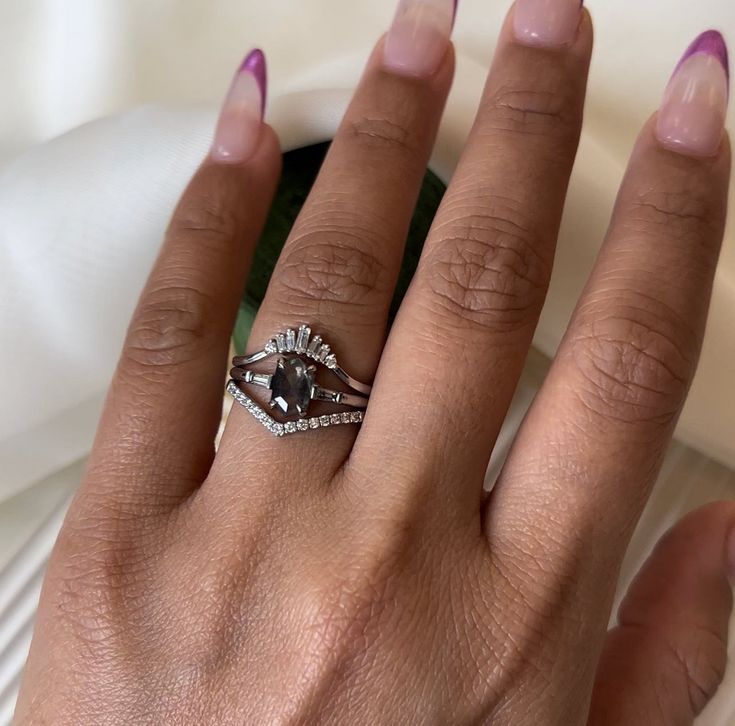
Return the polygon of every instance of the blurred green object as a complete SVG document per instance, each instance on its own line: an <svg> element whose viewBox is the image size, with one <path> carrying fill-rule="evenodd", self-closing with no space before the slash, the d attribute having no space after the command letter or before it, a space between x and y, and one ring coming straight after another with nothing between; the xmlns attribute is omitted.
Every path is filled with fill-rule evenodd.
<svg viewBox="0 0 735 726"><path fill-rule="evenodd" d="M242 354L257 310L265 295L268 283L282 248L301 208L308 195L329 147L329 142L296 149L284 154L282 175L268 219L255 251L252 267L240 308L233 336L234 345L238 354ZM391 308L390 319L392 320L414 274L424 242L439 204L446 188L443 182L429 170L424 179L418 202L412 220L399 278Z"/></svg>

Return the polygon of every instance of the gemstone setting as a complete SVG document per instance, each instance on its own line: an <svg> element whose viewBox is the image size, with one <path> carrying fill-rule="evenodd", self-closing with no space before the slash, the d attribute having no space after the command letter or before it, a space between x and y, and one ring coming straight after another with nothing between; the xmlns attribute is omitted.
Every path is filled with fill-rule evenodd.
<svg viewBox="0 0 735 726"><path fill-rule="evenodd" d="M315 368L306 364L300 357L280 358L271 381L271 408L278 408L285 417L303 417L307 415L309 405L315 381Z"/></svg>
<svg viewBox="0 0 735 726"><path fill-rule="evenodd" d="M335 354L319 334L312 337L312 329L309 324L302 323L282 330L267 340L263 349L248 355L234 356L227 390L255 419L277 437L313 429L345 424L358 424L362 422L372 387L350 376L340 365ZM279 411L277 419L268 415L260 405L246 395L240 384L252 385L270 390L270 407ZM315 380L318 365L323 365L352 391L342 391L320 386ZM308 412L311 401L360 409L358 410L337 412L309 417ZM248 367L270 356L277 356L276 371L271 374L253 370ZM282 417L290 420L280 423Z"/></svg>

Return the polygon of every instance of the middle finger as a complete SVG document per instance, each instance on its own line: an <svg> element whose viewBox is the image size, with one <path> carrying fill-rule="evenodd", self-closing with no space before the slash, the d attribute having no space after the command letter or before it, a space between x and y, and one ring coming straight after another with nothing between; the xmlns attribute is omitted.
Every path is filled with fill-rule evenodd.
<svg viewBox="0 0 735 726"><path fill-rule="evenodd" d="M462 472L469 485L466 491L476 509L489 456L521 371L545 297L568 182L579 138L592 40L591 17L573 0L566 28L568 43L562 44L559 24L549 32L549 17L530 19L526 11L531 3L517 3L503 29L473 131L435 219L416 274L394 324L380 366L368 416L350 461L369 466L372 451L379 447L416 481L433 482L444 473ZM385 436L397 428L410 432L409 436ZM554 4L566 7L571 0L558 0Z"/></svg>

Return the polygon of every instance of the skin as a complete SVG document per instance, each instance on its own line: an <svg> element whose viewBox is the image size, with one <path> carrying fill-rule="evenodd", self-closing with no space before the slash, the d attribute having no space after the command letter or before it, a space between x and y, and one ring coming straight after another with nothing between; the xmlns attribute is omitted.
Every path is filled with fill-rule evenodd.
<svg viewBox="0 0 735 726"><path fill-rule="evenodd" d="M592 40L591 20L585 12L574 44L554 51L521 46L505 26L471 136L430 233L418 271L386 341L386 319L408 225L454 71L451 49L430 79L405 78L382 70L378 45L278 265L252 334L253 349L280 328L307 321L333 345L348 372L375 385L365 422L276 439L235 406L216 457L213 444L221 409L223 373L240 290L279 174L276 135L264 124L255 155L239 165L204 161L183 196L133 320L103 415L85 481L73 503L50 563L16 716L17 724L525 724L688 725L716 691L724 670L731 597L727 541L735 525L735 504L718 502L690 515L666 535L630 590L614 630L606 630L620 561L653 483L695 370L725 218L730 158L726 139L716 156L695 159L666 149L656 140L652 118L636 144L603 248L547 380L530 411L492 495L483 494L483 475L528 350L546 291L568 179L577 147Z"/></svg>

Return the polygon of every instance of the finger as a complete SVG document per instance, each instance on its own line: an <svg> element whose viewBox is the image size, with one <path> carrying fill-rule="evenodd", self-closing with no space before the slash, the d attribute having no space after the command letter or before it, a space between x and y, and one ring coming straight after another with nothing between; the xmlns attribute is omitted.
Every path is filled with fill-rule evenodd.
<svg viewBox="0 0 735 726"><path fill-rule="evenodd" d="M117 497L153 497L175 501L206 477L213 455L214 438L221 414L222 391L230 338L253 247L264 221L279 173L280 155L277 138L261 120L265 86L265 68L262 53L253 51L237 74L224 104L210 155L194 175L175 211L160 252L132 320L102 418L90 465L89 486Z"/></svg>
<svg viewBox="0 0 735 726"><path fill-rule="evenodd" d="M608 635L598 670L589 722L591 726L684 726L690 724L714 695L723 678L727 660L728 623L732 607L732 592L728 577L735 579L735 503L719 503L707 506L687 516L663 538L632 585L618 612L618 624Z"/></svg>
<svg viewBox="0 0 735 726"><path fill-rule="evenodd" d="M452 77L454 60L449 41L453 8L453 0L413 0L401 3L393 28L375 49L308 198L286 242L251 334L251 350L258 350L278 332L308 322L313 336L320 335L336 354L341 366L359 381L371 382L382 348L389 308L411 219ZM253 456L253 448L243 451L242 442L251 432L261 439L268 436L246 412L239 408L230 418L221 449L223 463L230 457ZM304 446L313 454L313 436L330 436L330 469L345 456L355 435L355 428L343 426L328 432L305 432L289 439L288 448ZM275 441L271 444L282 448L285 442Z"/></svg>
<svg viewBox="0 0 735 726"><path fill-rule="evenodd" d="M610 606L620 560L658 472L696 366L724 224L730 163L729 146L723 137L725 72L720 62L700 52L680 66L680 72L701 74L681 91L676 75L659 116L645 127L637 143L619 195L608 235L548 376L519 431L504 468L485 509L484 528L497 564L518 587L530 610L549 609L547 599L553 594L555 679L558 686L583 695L590 686L580 666L594 659L604 636L603 619ZM701 103L705 126L711 122L710 100L720 98L716 155L705 157L661 134L661 123L673 115L672 104L684 104L678 117L690 114L678 137L702 138L691 122L698 117L688 105ZM597 613L599 617L579 618L581 613Z"/></svg>
<svg viewBox="0 0 735 726"><path fill-rule="evenodd" d="M469 486L457 494L476 511L484 470L529 347L547 287L566 190L578 142L592 40L592 22L575 1L567 44L541 47L525 45L528 38L517 29L528 28L527 14L511 13L503 29L471 136L435 219L417 271L391 332L372 397L370 419L364 426L352 461L370 465L375 448L383 448L390 459L411 460L409 465L431 473L431 477L412 476L412 480L433 481L443 473L462 471Z"/></svg>
<svg viewBox="0 0 735 726"><path fill-rule="evenodd" d="M516 538L512 522L537 522L556 543L546 554L558 553L569 543L567 538L594 525L594 538L608 554L613 542L621 546L638 517L660 465L696 367L725 220L730 166L729 146L723 136L727 76L720 60L703 50L682 63L677 73L697 76L682 85L675 74L658 120L652 120L641 133L622 185L608 235L548 377L520 431L490 503L490 524L501 537ZM693 126L698 114L694 104L700 104L699 116L719 144L713 156L699 156L704 135ZM661 131L675 114L671 106L685 104L678 116L690 115L680 130L681 144ZM712 132L712 115L716 113L719 126ZM554 528L545 527L553 516Z"/></svg>

